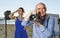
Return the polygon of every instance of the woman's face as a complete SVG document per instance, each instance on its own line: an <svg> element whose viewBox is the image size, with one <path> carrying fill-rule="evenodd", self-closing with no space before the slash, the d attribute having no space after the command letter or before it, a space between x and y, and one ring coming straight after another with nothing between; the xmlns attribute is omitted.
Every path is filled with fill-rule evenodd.
<svg viewBox="0 0 60 38"><path fill-rule="evenodd" d="M18 11L17 11L19 15L23 15L23 13L22 9L18 9Z"/></svg>

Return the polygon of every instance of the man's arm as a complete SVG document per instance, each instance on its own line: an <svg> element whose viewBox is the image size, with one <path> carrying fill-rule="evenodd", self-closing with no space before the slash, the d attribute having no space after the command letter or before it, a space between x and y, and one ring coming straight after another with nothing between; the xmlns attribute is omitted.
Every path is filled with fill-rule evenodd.
<svg viewBox="0 0 60 38"><path fill-rule="evenodd" d="M23 25L21 26L28 26L32 24L32 21L26 20L28 21L24 21L24 19L21 24Z"/></svg>
<svg viewBox="0 0 60 38"><path fill-rule="evenodd" d="M31 13L29 13L23 20L21 24L24 26L28 26L32 24L32 20L31 22L29 18L31 15Z"/></svg>

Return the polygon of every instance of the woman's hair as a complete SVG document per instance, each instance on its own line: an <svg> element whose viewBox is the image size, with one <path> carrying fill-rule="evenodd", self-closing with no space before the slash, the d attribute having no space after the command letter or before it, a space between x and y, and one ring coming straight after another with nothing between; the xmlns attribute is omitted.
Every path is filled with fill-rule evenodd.
<svg viewBox="0 0 60 38"><path fill-rule="evenodd" d="M22 7L18 8L21 9L23 13L25 12L23 8Z"/></svg>

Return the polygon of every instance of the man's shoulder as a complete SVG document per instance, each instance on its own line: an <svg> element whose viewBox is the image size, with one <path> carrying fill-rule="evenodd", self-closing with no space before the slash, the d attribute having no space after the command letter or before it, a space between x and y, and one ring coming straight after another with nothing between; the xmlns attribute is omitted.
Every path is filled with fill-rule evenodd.
<svg viewBox="0 0 60 38"><path fill-rule="evenodd" d="M54 16L50 16L51 19L55 19L55 17Z"/></svg>
<svg viewBox="0 0 60 38"><path fill-rule="evenodd" d="M47 15L45 16L48 18L54 19L56 17L49 15L51 16Z"/></svg>

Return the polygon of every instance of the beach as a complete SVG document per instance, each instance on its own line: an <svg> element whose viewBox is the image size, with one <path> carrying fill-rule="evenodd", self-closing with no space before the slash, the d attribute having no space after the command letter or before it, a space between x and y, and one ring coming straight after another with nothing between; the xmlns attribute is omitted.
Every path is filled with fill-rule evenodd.
<svg viewBox="0 0 60 38"><path fill-rule="evenodd" d="M7 38L14 38L15 26L14 24L7 24ZM0 38L5 38L5 25L4 24L0 24ZM31 38L32 36L32 32L31 34L32 30L31 31L32 27L33 26L28 26L30 27L26 27L26 30L28 34L28 37Z"/></svg>
<svg viewBox="0 0 60 38"><path fill-rule="evenodd" d="M7 38L14 38L15 26L14 24L8 24L7 27ZM5 25L4 24L0 24L0 38L5 38ZM24 28L26 29L26 30L29 38L32 38L32 25ZM55 38L60 38L57 36L55 36Z"/></svg>

